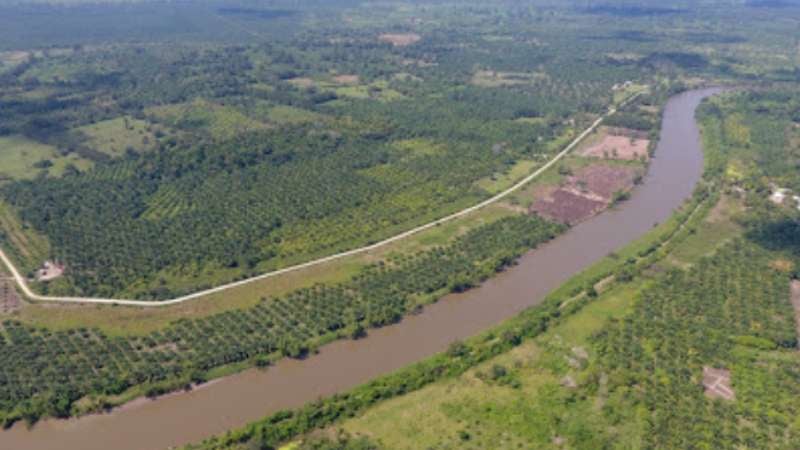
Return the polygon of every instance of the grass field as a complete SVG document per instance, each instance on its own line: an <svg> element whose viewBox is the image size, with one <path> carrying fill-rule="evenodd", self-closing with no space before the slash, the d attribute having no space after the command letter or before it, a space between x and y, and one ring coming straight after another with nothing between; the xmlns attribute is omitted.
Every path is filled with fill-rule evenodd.
<svg viewBox="0 0 800 450"><path fill-rule="evenodd" d="M254 130L266 128L266 124L254 120L232 107L224 106L202 99L198 99L191 102L150 108L146 111L155 118L163 121L172 126L188 129L205 129L213 136L220 139L228 139L245 130Z"/></svg>
<svg viewBox="0 0 800 450"><path fill-rule="evenodd" d="M445 145L440 143L435 142L428 139L420 138L416 138L412 139L407 139L394 142L393 147L407 153L412 156L419 156L443 154L446 150Z"/></svg>
<svg viewBox="0 0 800 450"><path fill-rule="evenodd" d="M100 122L78 128L77 131L84 133L88 138L87 144L94 149L115 157L123 156L128 147L139 152L148 151L156 147L157 141L155 134L149 130L148 122L128 117L121 117L114 119Z"/></svg>
<svg viewBox="0 0 800 450"><path fill-rule="evenodd" d="M601 328L608 319L622 317L629 309L644 282L623 286L603 295L569 320L536 339L474 368L462 376L434 384L411 394L385 402L360 417L344 422L340 427L352 433L372 436L389 450L430 448L453 449L555 448L553 441L556 436L550 433L556 419L566 410L566 401L572 401L570 389L561 385L566 376L579 380L581 371L569 366L568 359L581 360L576 354L586 350L588 337ZM583 402L582 409L588 413L596 412L592 400L577 400ZM590 354L588 360L579 362L583 367L592 363Z"/></svg>
<svg viewBox="0 0 800 450"><path fill-rule="evenodd" d="M521 178L530 173L539 165L536 161L528 160L520 160L510 167L507 172L496 174L489 178L485 178L477 182L478 186L483 189L492 194L498 193L512 186Z"/></svg>
<svg viewBox="0 0 800 450"><path fill-rule="evenodd" d="M312 111L285 105L280 105L271 108L268 113L268 119L272 122L279 124L296 124L312 122L320 120L323 116Z"/></svg>
<svg viewBox="0 0 800 450"><path fill-rule="evenodd" d="M6 136L0 138L0 183L4 178L17 180L34 178L41 173L57 176L61 174L70 163L80 170L85 170L91 167L91 162L72 153L66 156L61 156L55 147L33 141L22 136ZM34 166L43 161L50 161L50 166L46 168L41 168Z"/></svg>
<svg viewBox="0 0 800 450"><path fill-rule="evenodd" d="M725 242L740 234L742 229L733 219L736 214L741 212L743 207L738 200L728 197L723 197L720 201L711 211L709 215L682 244L671 253L668 261L680 267L685 267L701 257L709 254Z"/></svg>

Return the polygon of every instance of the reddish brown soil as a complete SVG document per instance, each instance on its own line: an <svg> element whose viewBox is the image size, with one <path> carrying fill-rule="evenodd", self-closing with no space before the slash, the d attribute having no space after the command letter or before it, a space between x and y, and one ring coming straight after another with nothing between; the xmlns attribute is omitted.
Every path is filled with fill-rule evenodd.
<svg viewBox="0 0 800 450"><path fill-rule="evenodd" d="M557 189L547 198L543 198L536 201L532 206L532 210L542 216L564 223L575 223L587 218L603 209L606 205L606 203L590 199L573 193L564 189Z"/></svg>
<svg viewBox="0 0 800 450"><path fill-rule="evenodd" d="M584 168L577 171L575 175L568 180L569 185L582 188L602 197L609 201L617 191L629 189L633 186L636 170L630 167L614 166L602 164L596 164Z"/></svg>
<svg viewBox="0 0 800 450"><path fill-rule="evenodd" d="M735 393L730 384L730 379L731 375L729 370L713 368L707 366L703 368L703 385L705 388L705 395L711 398L721 398L727 400L735 400Z"/></svg>
<svg viewBox="0 0 800 450"><path fill-rule="evenodd" d="M12 280L8 279L0 279L0 313L9 313L18 309L21 305L20 298L15 288Z"/></svg>
<svg viewBox="0 0 800 450"><path fill-rule="evenodd" d="M536 193L537 199L531 207L531 211L545 217L562 223L573 224L581 221L601 211L611 203L616 192L629 190L633 186L636 170L628 167L613 166L602 164L596 164L579 170L572 176L568 177L560 187L552 187L541 189Z"/></svg>
<svg viewBox="0 0 800 450"><path fill-rule="evenodd" d="M617 134L608 134L598 143L583 150L582 155L592 157L626 160L637 160L644 157L645 159L649 157L648 148L650 141L646 139L642 139L627 135Z"/></svg>
<svg viewBox="0 0 800 450"><path fill-rule="evenodd" d="M379 40L383 42L387 42L392 44L393 46L400 47L411 45L421 40L421 36L417 34L413 33L408 33L404 34L383 34L379 36Z"/></svg>

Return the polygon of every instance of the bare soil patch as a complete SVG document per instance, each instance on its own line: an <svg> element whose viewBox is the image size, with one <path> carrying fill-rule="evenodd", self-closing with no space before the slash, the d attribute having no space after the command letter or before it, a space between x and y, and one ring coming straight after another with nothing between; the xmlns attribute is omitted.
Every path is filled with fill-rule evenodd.
<svg viewBox="0 0 800 450"><path fill-rule="evenodd" d="M601 164L595 164L578 170L574 175L567 177L560 187L548 187L540 189L536 193L537 198L530 210L542 216L562 223L573 224L581 221L599 212L611 204L617 192L630 190L633 186L636 173L634 168Z"/></svg>
<svg viewBox="0 0 800 450"><path fill-rule="evenodd" d="M421 36L415 33L393 34L387 33L379 36L379 40L383 42L387 42L392 44L393 46L398 47L408 46L413 44L421 40Z"/></svg>
<svg viewBox="0 0 800 450"><path fill-rule="evenodd" d="M63 275L65 267L61 264L55 262L49 261L45 261L42 267L36 273L36 279L39 281L50 281L57 278L61 277Z"/></svg>
<svg viewBox="0 0 800 450"><path fill-rule="evenodd" d="M339 75L334 77L333 76L333 81L338 84L345 85L355 85L359 84L360 80L359 75Z"/></svg>
<svg viewBox="0 0 800 450"><path fill-rule="evenodd" d="M794 264L792 261L782 258L778 258L771 261L769 265L772 268L777 271L786 273L791 272L794 268Z"/></svg>
<svg viewBox="0 0 800 450"><path fill-rule="evenodd" d="M534 72L504 72L492 70L478 70L473 75L471 82L474 85L486 87L497 87L508 86L525 85L530 84L540 79L546 79L548 75Z"/></svg>
<svg viewBox="0 0 800 450"><path fill-rule="evenodd" d="M800 349L800 280L792 280L790 286L791 298L791 302L794 308L795 314L796 330L798 338L798 346Z"/></svg>
<svg viewBox="0 0 800 450"><path fill-rule="evenodd" d="M605 203L587 198L583 196L575 194L564 189L556 189L546 197L541 198L534 202L531 209L540 215L564 223L576 223L595 214L605 207Z"/></svg>
<svg viewBox="0 0 800 450"><path fill-rule="evenodd" d="M0 314L7 314L19 309L21 305L21 299L15 288L14 283L12 279L0 279Z"/></svg>
<svg viewBox="0 0 800 450"><path fill-rule="evenodd" d="M315 86L315 82L311 78L301 77L293 78L288 80L289 83L297 87L304 88L310 88Z"/></svg>
<svg viewBox="0 0 800 450"><path fill-rule="evenodd" d="M725 369L713 368L704 365L703 372L703 385L705 389L705 395L711 398L721 398L727 400L735 400L735 393L731 386L730 382L731 374L729 370Z"/></svg>
<svg viewBox="0 0 800 450"><path fill-rule="evenodd" d="M7 52L0 52L0 60L13 64L18 64L26 61L30 57L30 53L25 51L9 51Z"/></svg>
<svg viewBox="0 0 800 450"><path fill-rule="evenodd" d="M630 167L616 166L601 164L595 164L579 170L574 176L569 178L568 182L570 185L580 187L602 197L607 201L611 201L616 192L626 190L632 188L637 170Z"/></svg>
<svg viewBox="0 0 800 450"><path fill-rule="evenodd" d="M604 136L601 141L583 150L582 154L583 156L623 160L638 160L642 158L649 159L648 149L650 141L640 134L631 130L610 128L607 135Z"/></svg>

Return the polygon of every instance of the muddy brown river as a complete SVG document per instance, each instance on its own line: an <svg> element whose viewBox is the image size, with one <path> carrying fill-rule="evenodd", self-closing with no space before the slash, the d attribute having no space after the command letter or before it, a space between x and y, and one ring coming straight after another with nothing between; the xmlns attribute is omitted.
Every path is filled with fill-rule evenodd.
<svg viewBox="0 0 800 450"><path fill-rule="evenodd" d="M446 349L451 342L476 334L538 303L552 290L583 269L646 233L655 223L662 222L690 195L701 176L703 162L698 130L694 118L695 109L704 97L718 93L720 89L704 89L684 93L671 98L665 109L660 140L647 175L628 201L578 225L549 243L523 256L518 264L467 293L447 296L418 315L407 317L399 324L371 331L367 338L356 341L338 341L323 347L319 353L301 361L284 359L265 371L253 369L215 381L189 392L170 395L156 400L141 399L102 415L93 415L71 420L45 420L29 429L22 423L0 433L0 450L160 450L193 442L238 427L283 408L297 407L312 400L346 390Z"/></svg>

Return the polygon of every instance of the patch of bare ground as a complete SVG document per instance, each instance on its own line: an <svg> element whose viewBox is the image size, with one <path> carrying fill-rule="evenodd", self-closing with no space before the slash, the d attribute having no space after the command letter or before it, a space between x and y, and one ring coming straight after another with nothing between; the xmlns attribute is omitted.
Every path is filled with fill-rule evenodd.
<svg viewBox="0 0 800 450"><path fill-rule="evenodd" d="M578 222L598 212L607 205L603 202L590 199L561 188L555 188L548 196L537 199L532 206L531 210L544 217L570 224Z"/></svg>
<svg viewBox="0 0 800 450"><path fill-rule="evenodd" d="M782 258L778 258L773 260L769 263L770 267L775 270L780 272L787 273L791 272L794 268L794 264L792 261Z"/></svg>
<svg viewBox="0 0 800 450"><path fill-rule="evenodd" d="M315 82L311 78L303 77L293 78L288 80L289 83L297 87L302 88L310 88L315 86Z"/></svg>
<svg viewBox="0 0 800 450"><path fill-rule="evenodd" d="M50 281L58 278L62 276L65 269L64 265L60 264L56 262L49 261L45 261L43 265L36 273L36 279L39 281Z"/></svg>
<svg viewBox="0 0 800 450"><path fill-rule="evenodd" d="M421 40L421 35L414 33L387 33L379 36L379 40L383 42L391 43L394 47L402 47L411 45Z"/></svg>
<svg viewBox="0 0 800 450"><path fill-rule="evenodd" d="M728 195L722 195L717 203L709 212L705 220L707 223L722 223L731 220L732 211L737 208L735 201Z"/></svg>
<svg viewBox="0 0 800 450"><path fill-rule="evenodd" d="M359 75L339 75L334 77L333 76L333 81L338 84L345 85L355 85L359 84L360 80Z"/></svg>
<svg viewBox="0 0 800 450"><path fill-rule="evenodd" d="M30 53L26 51L9 51L7 52L0 52L0 60L13 64L19 64L26 61L30 57Z"/></svg>
<svg viewBox="0 0 800 450"><path fill-rule="evenodd" d="M581 221L599 212L611 204L616 193L629 190L633 187L637 170L629 167L594 164L578 170L576 174L570 176L558 187L543 188L537 191L536 199L529 210L545 217L562 223L573 224Z"/></svg>
<svg viewBox="0 0 800 450"><path fill-rule="evenodd" d="M648 150L650 142L647 138L640 133L630 130L618 128L609 128L607 134L597 143L583 150L582 156L595 157L608 159L629 160L635 160L646 159L649 157Z"/></svg>
<svg viewBox="0 0 800 450"><path fill-rule="evenodd" d="M0 279L0 314L7 314L19 309L21 305L21 299L15 288L13 279L7 278L9 279Z"/></svg>
<svg viewBox="0 0 800 450"><path fill-rule="evenodd" d="M796 330L798 338L798 346L800 349L800 280L792 280L790 286L791 298L791 302L794 308L795 314Z"/></svg>
<svg viewBox="0 0 800 450"><path fill-rule="evenodd" d="M703 385L705 389L705 395L710 398L720 398L726 400L735 400L735 393L730 384L731 374L729 370L725 369L713 368L704 365L703 372Z"/></svg>

